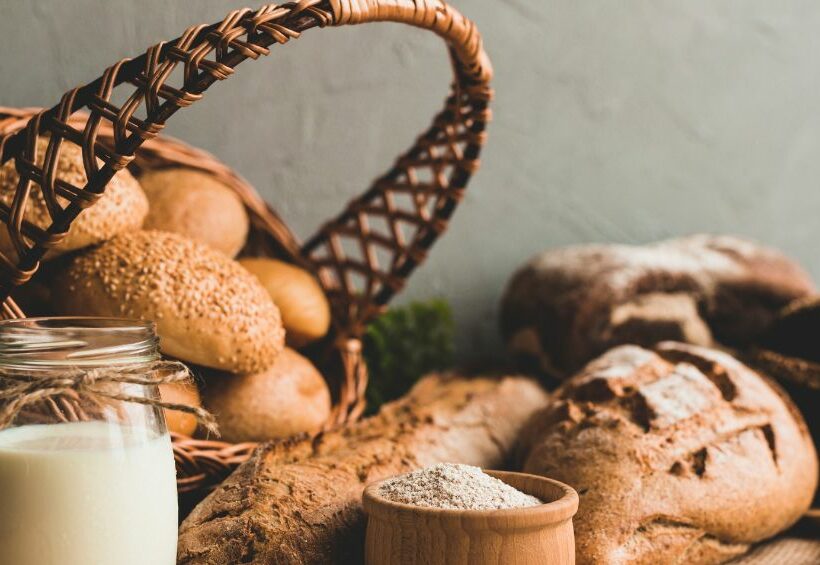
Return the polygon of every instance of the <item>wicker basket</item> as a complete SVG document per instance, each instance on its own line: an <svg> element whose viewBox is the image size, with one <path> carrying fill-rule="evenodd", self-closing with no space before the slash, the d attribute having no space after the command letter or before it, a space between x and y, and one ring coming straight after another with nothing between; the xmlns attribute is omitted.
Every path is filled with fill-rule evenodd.
<svg viewBox="0 0 820 565"><path fill-rule="evenodd" d="M65 92L59 104L48 110L0 108L0 164L14 158L21 180L11 207L0 204L0 215L18 251L18 262L0 255L0 296L3 300L3 318L25 316L8 296L14 286L26 283L36 271L45 251L62 239L77 214L95 202L117 170L127 167L138 175L143 170L174 166L193 167L218 177L238 193L250 214L252 227L245 253L279 257L315 272L331 303L333 322L330 335L308 353L323 370L334 394L334 408L325 429L333 429L355 420L362 414L367 375L361 354L361 336L367 323L380 313L444 230L478 161L489 116L491 67L474 24L443 2L435 0L304 0L254 9L238 9L216 24L192 26L177 39L153 46L142 56L117 62L90 84ZM411 148L397 159L392 168L301 246L282 220L239 175L207 153L172 139L158 136L167 120L178 110L198 101L213 83L230 77L239 63L268 54L273 43L284 44L310 28L364 23L378 21L401 22L433 31L447 42L454 72L451 94L430 127L419 136ZM214 486L250 455L255 444L232 444L174 436L180 493L201 494ZM73 186L54 175L55 159L48 158L66 139L81 146L88 180L86 186ZM39 184L50 206L51 224L45 231L23 220L30 183ZM36 166L36 139L42 135L51 135L44 166ZM172 73L180 65L184 72L183 84L170 84ZM384 231L371 228L369 219L389 227ZM68 206L56 205L55 194L67 199ZM413 206L401 206L403 196ZM126 100L120 107L111 100Z"/></svg>

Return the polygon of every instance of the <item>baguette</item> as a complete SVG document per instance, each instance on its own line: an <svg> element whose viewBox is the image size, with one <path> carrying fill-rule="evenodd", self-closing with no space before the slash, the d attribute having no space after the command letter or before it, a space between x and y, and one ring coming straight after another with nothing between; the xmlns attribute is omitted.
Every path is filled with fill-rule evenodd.
<svg viewBox="0 0 820 565"><path fill-rule="evenodd" d="M290 563L345 564L360 562L363 544L364 520L360 500L365 483L439 462L460 462L494 469L504 465L511 454L519 431L528 418L547 403L547 395L535 382L522 377L478 378L432 375L421 380L405 398L385 406L379 414L341 432L325 434L314 440L267 443L192 512L181 526L178 550L178 565L201 565Z"/></svg>

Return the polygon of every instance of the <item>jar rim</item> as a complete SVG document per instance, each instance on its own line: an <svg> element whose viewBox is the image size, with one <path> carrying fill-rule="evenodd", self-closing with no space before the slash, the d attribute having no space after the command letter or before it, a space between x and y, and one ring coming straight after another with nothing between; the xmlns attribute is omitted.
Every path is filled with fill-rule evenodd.
<svg viewBox="0 0 820 565"><path fill-rule="evenodd" d="M43 368L92 367L108 365L127 365L148 363L159 359L158 340L154 322L115 317L34 317L0 321L0 367L28 369Z"/></svg>
<svg viewBox="0 0 820 565"><path fill-rule="evenodd" d="M71 316L39 316L0 320L0 329L9 327L44 328L56 330L80 328L95 331L109 329L113 331L139 331L144 330L155 331L155 323L151 321L117 317Z"/></svg>

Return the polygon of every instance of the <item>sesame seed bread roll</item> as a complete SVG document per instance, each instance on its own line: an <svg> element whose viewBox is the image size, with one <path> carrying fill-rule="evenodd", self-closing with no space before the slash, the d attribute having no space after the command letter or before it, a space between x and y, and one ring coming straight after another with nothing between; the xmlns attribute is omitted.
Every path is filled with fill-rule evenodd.
<svg viewBox="0 0 820 565"><path fill-rule="evenodd" d="M156 321L162 353L179 359L212 368L238 373L259 372L271 366L283 348L284 334L279 311L259 282L237 263L207 246L167 232L139 231L123 234L72 260L54 290L54 306L67 315L118 316Z"/></svg>
<svg viewBox="0 0 820 565"><path fill-rule="evenodd" d="M150 210L145 222L145 228L178 233L216 249L233 258L245 244L249 228L249 219L242 202L236 193L211 175L189 168L170 168L149 171L140 176L140 182L150 202Z"/></svg>
<svg viewBox="0 0 820 565"><path fill-rule="evenodd" d="M136 179L126 170L121 170L113 177L99 201L81 212L72 224L66 237L46 253L45 258L50 259L62 254L102 242L120 233L140 229L148 211L148 200ZM65 141L61 144L55 178L82 188L87 182L82 159L82 150L78 145ZM38 227L45 229L52 223L40 186L32 182L31 194L25 212L25 219ZM0 203L11 206L19 180L14 161L8 161L0 169ZM6 226L0 226L0 251L11 258L16 258L17 254L9 236ZM48 138L40 137L37 142L37 164L42 166L48 144ZM69 203L66 199L58 196L57 200L62 207Z"/></svg>
<svg viewBox="0 0 820 565"><path fill-rule="evenodd" d="M222 438L228 442L262 441L305 433L318 432L329 416L331 408L330 392L323 377L310 361L292 349L286 347L273 365L263 372L241 375L209 374L202 392L204 405L216 416Z"/></svg>

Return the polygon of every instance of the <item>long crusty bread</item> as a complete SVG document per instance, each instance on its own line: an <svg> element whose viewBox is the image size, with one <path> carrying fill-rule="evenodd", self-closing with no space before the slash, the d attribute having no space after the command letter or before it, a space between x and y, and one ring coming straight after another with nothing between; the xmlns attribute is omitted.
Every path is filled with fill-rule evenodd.
<svg viewBox="0 0 820 565"><path fill-rule="evenodd" d="M791 401L775 385L722 351L666 342L653 351L633 346L621 346L599 357L555 392L555 402L535 417L522 436L522 446L529 446L524 470L564 481L578 490L581 504L574 520L578 563L590 564L648 564L673 563L697 565L720 563L746 551L751 544L772 536L792 525L810 505L818 477L817 457L804 422Z"/></svg>
<svg viewBox="0 0 820 565"><path fill-rule="evenodd" d="M202 565L290 563L356 563L360 559L363 542L364 520L359 503L364 484L381 478L439 462L458 462L496 469L507 462L524 422L547 403L547 395L535 382L522 377L478 378L432 375L421 380L406 397L383 408L379 414L343 432L327 434L316 441L273 443L262 448L193 511L180 528L178 565Z"/></svg>

